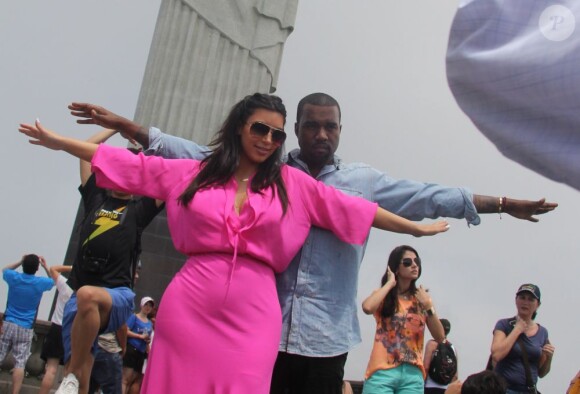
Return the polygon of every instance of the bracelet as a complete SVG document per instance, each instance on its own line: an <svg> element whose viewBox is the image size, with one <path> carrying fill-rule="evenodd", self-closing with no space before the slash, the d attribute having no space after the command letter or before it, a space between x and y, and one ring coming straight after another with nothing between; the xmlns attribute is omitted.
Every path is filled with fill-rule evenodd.
<svg viewBox="0 0 580 394"><path fill-rule="evenodd" d="M435 309L432 305L429 309L425 310L426 313L428 317L430 317L434 315L435 313Z"/></svg>
<svg viewBox="0 0 580 394"><path fill-rule="evenodd" d="M507 197L499 197L498 212L500 216L500 220L501 218L502 211L504 211L507 203Z"/></svg>

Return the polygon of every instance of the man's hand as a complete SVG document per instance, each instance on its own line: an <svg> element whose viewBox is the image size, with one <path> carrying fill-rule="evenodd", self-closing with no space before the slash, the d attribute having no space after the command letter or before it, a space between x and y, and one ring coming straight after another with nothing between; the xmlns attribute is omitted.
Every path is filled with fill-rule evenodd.
<svg viewBox="0 0 580 394"><path fill-rule="evenodd" d="M546 202L545 197L537 201L519 200L509 198L505 198L503 211L516 218L533 222L538 222L539 220L532 215L541 215L552 211L559 205L556 203L552 203Z"/></svg>
<svg viewBox="0 0 580 394"><path fill-rule="evenodd" d="M88 103L78 103L74 102L67 107L71 110L71 115L85 119L78 119L77 124L93 124L101 126L108 129L112 129L118 131L124 138L128 139L131 143L136 144L136 140L140 142L138 134L141 130L141 125L114 113L100 106Z"/></svg>
<svg viewBox="0 0 580 394"><path fill-rule="evenodd" d="M477 210L477 212L481 214L500 213L504 212L518 219L527 220L532 222L536 222L540 221L533 215L539 215L547 213L554 210L559 205L556 203L549 203L543 198L537 201L525 200L521 200L505 197L497 197L474 194L473 197L473 202Z"/></svg>
<svg viewBox="0 0 580 394"><path fill-rule="evenodd" d="M71 111L71 115L85 119L78 119L77 124L95 124L104 127L104 128L118 130L131 121L112 112L100 106L88 103L79 103L73 102L68 107Z"/></svg>
<svg viewBox="0 0 580 394"><path fill-rule="evenodd" d="M43 256L39 256L39 261L41 266L43 267L47 274L49 274L49 268L45 259Z"/></svg>

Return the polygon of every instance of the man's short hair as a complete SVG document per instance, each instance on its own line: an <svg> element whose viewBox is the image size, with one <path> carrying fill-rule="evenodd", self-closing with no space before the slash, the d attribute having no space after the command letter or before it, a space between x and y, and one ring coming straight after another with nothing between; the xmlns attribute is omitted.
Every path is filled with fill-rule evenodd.
<svg viewBox="0 0 580 394"><path fill-rule="evenodd" d="M445 336L448 336L450 331L451 325L449 321L449 320L442 318L440 321L442 325L444 330Z"/></svg>
<svg viewBox="0 0 580 394"><path fill-rule="evenodd" d="M39 267L39 258L37 255L33 254L28 254L30 255L25 255L22 261L22 269L24 273L29 274L35 274L37 271Z"/></svg>
<svg viewBox="0 0 580 394"><path fill-rule="evenodd" d="M329 95L324 93L319 93L310 94L302 98L298 104L297 111L296 122L299 123L301 117L303 112L304 106L307 104L318 106L337 106L339 113L339 122L341 118L341 113L340 106L336 99Z"/></svg>

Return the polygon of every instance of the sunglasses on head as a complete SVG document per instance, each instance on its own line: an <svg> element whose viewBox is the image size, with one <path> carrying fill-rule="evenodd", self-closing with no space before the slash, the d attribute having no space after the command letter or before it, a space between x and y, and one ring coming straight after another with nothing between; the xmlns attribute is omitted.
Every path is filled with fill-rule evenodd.
<svg viewBox="0 0 580 394"><path fill-rule="evenodd" d="M411 267L414 261L416 265L419 266L421 265L421 261L419 257L417 257L413 259L411 258L403 258L401 262L401 264L405 267Z"/></svg>
<svg viewBox="0 0 580 394"><path fill-rule="evenodd" d="M276 128L270 126L264 123L257 121L250 124L250 130L251 134L257 137L263 138L271 132L271 138L273 143L279 144L283 144L286 138L286 134L283 130Z"/></svg>

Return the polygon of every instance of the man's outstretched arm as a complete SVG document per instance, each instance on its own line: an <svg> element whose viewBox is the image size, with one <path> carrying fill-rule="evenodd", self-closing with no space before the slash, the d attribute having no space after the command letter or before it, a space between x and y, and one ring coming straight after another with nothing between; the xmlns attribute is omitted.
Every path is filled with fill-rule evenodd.
<svg viewBox="0 0 580 394"><path fill-rule="evenodd" d="M147 128L133 121L118 115L100 106L88 103L78 103L74 102L67 107L71 110L72 115L84 119L78 119L76 123L83 124L95 124L108 129L112 129L117 131L125 138L136 141L146 150L149 146L149 132Z"/></svg>
<svg viewBox="0 0 580 394"><path fill-rule="evenodd" d="M479 195L473 194L473 202L479 214L494 213L502 213L504 212L516 218L533 222L537 222L540 220L533 216L544 214L552 211L559 205L556 203L545 202L545 198L535 201L527 200L521 200L505 197L496 197Z"/></svg>
<svg viewBox="0 0 580 394"><path fill-rule="evenodd" d="M205 146L199 145L190 140L163 133L154 127L148 128L128 119L118 115L100 106L87 103L72 103L69 107L73 116L84 118L76 121L80 124L97 124L107 128L116 130L125 138L133 143L137 142L144 147L144 154L152 154L171 159L180 158L185 158L201 160L211 153L211 149Z"/></svg>

